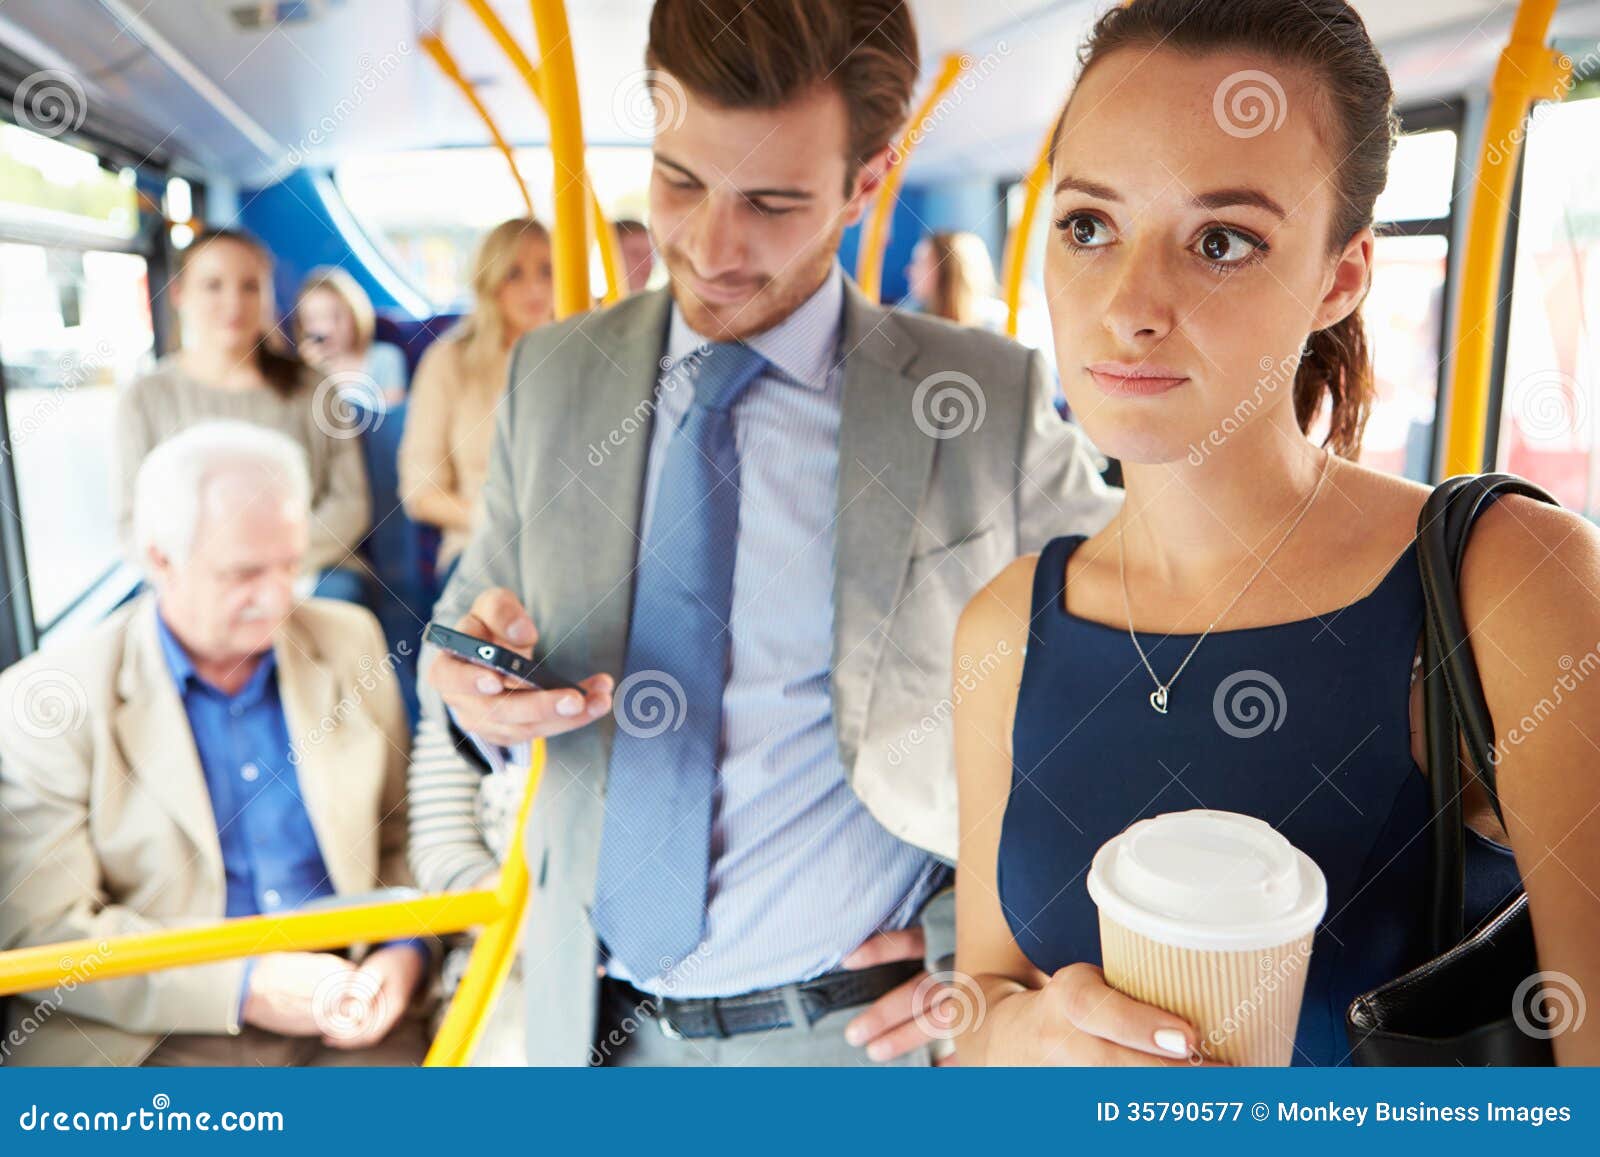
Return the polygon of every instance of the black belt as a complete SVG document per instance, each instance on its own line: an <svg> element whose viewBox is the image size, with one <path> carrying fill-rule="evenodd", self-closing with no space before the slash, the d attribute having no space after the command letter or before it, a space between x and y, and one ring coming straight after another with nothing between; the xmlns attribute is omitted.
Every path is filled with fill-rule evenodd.
<svg viewBox="0 0 1600 1157"><path fill-rule="evenodd" d="M839 970L807 981L728 997L682 999L649 994L624 981L605 976L602 981L602 994L635 1015L654 1020L664 1035L676 1039L717 1038L794 1026L786 991L793 990L809 1026L828 1013L867 1004L920 973L924 967L921 961L897 961L857 970Z"/></svg>

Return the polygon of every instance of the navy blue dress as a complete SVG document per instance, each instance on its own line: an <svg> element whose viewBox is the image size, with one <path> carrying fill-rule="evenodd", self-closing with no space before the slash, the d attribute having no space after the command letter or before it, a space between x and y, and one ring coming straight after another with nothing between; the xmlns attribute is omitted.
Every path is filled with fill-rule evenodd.
<svg viewBox="0 0 1600 1157"><path fill-rule="evenodd" d="M1015 720L1013 773L998 852L997 889L1016 944L1046 974L1073 962L1101 963L1097 915L1085 883L1092 856L1105 841L1140 818L1192 808L1223 809L1262 818L1315 860L1328 880L1328 914L1316 937L1296 1040L1295 1065L1335 1065L1349 1062L1343 1017L1352 998L1426 959L1428 783L1411 755L1408 711L1411 671L1425 613L1415 549L1408 549L1372 593L1339 611L1294 622L1212 633L1172 688L1167 715L1155 713L1149 698L1154 686L1123 628L1094 623L1064 610L1065 564L1083 537L1053 539L1041 553L1034 581L1031 625ZM1520 884L1511 851L1473 833L1467 842L1469 928ZM1199 636L1139 634L1156 673L1169 677Z"/></svg>

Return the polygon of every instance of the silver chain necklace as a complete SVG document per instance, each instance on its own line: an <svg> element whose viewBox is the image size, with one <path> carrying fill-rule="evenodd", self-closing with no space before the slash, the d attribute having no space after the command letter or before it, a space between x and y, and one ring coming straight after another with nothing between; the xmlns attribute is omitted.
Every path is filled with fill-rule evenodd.
<svg viewBox="0 0 1600 1157"><path fill-rule="evenodd" d="M1171 677L1164 684L1157 676L1132 627L1132 614L1125 570L1125 552L1122 527L1118 529L1119 573L1130 640L1156 687L1149 697L1152 708L1162 715L1167 714L1170 691L1194 655L1216 627L1266 570L1271 561L1289 540L1315 503L1329 472L1332 455L1325 451L1323 466L1311 495L1279 542L1265 558L1251 577L1223 610L1210 624L1191 648Z"/></svg>

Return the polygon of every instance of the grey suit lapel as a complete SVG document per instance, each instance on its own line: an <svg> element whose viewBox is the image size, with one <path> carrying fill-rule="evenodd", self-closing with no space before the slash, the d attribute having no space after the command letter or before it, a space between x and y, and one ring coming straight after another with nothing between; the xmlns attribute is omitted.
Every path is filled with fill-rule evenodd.
<svg viewBox="0 0 1600 1157"><path fill-rule="evenodd" d="M581 358L576 406L578 420L572 427L555 421L551 427L574 434L553 449L572 476L563 493L574 503L572 526L577 526L585 549L574 553L568 565L578 567L566 587L575 603L561 621L585 619L582 634L586 642L587 672L608 672L621 680L638 549L645 474L653 427L655 396L671 301L668 291L658 289L620 307L619 325L609 333L603 323L576 340L590 343Z"/></svg>
<svg viewBox="0 0 1600 1157"><path fill-rule="evenodd" d="M844 376L839 460L837 541L834 574L834 641L833 702L841 753L846 768L853 767L865 721L869 689L906 568L919 508L932 465L935 439L923 433L914 419L915 376L907 371L919 350L890 312L871 303L848 281L844 314Z"/></svg>

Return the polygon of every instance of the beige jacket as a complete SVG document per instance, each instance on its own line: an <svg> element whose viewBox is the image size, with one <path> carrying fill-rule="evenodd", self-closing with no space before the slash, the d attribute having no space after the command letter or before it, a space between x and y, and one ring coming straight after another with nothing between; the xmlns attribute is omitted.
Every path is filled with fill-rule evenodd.
<svg viewBox="0 0 1600 1157"><path fill-rule="evenodd" d="M480 498L487 473L497 414L506 391L509 354L497 360L490 373L470 373L463 340L447 335L432 344L419 362L408 398L406 422L398 454L400 497L411 519L440 527L442 535L437 561L441 570L460 554L481 516Z"/></svg>
<svg viewBox="0 0 1600 1157"><path fill-rule="evenodd" d="M99 938L221 920L225 910L224 866L209 794L181 700L159 647L153 596L147 594L71 645L30 656L0 677L0 793L0 949ZM407 883L404 788L409 738L400 693L378 624L368 611L343 603L313 599L298 606L280 633L275 648L281 697L297 754L299 784L335 891L342 895ZM244 962L237 960L93 983L93 955L80 974L53 988L8 999L0 1052L5 1064L137 1065L166 1033L236 1033Z"/></svg>
<svg viewBox="0 0 1600 1157"><path fill-rule="evenodd" d="M352 421L352 407L314 371L306 369L295 392L286 397L269 388L232 390L211 388L186 375L174 357L166 357L150 373L132 382L117 398L114 484L119 536L124 553L139 564L133 542L134 479L141 462L155 446L192 425L209 420L239 420L271 428L289 436L305 450L312 487L312 507L305 567L311 573L330 567L362 568L363 564L355 552L371 526L371 503L360 437L362 426Z"/></svg>

